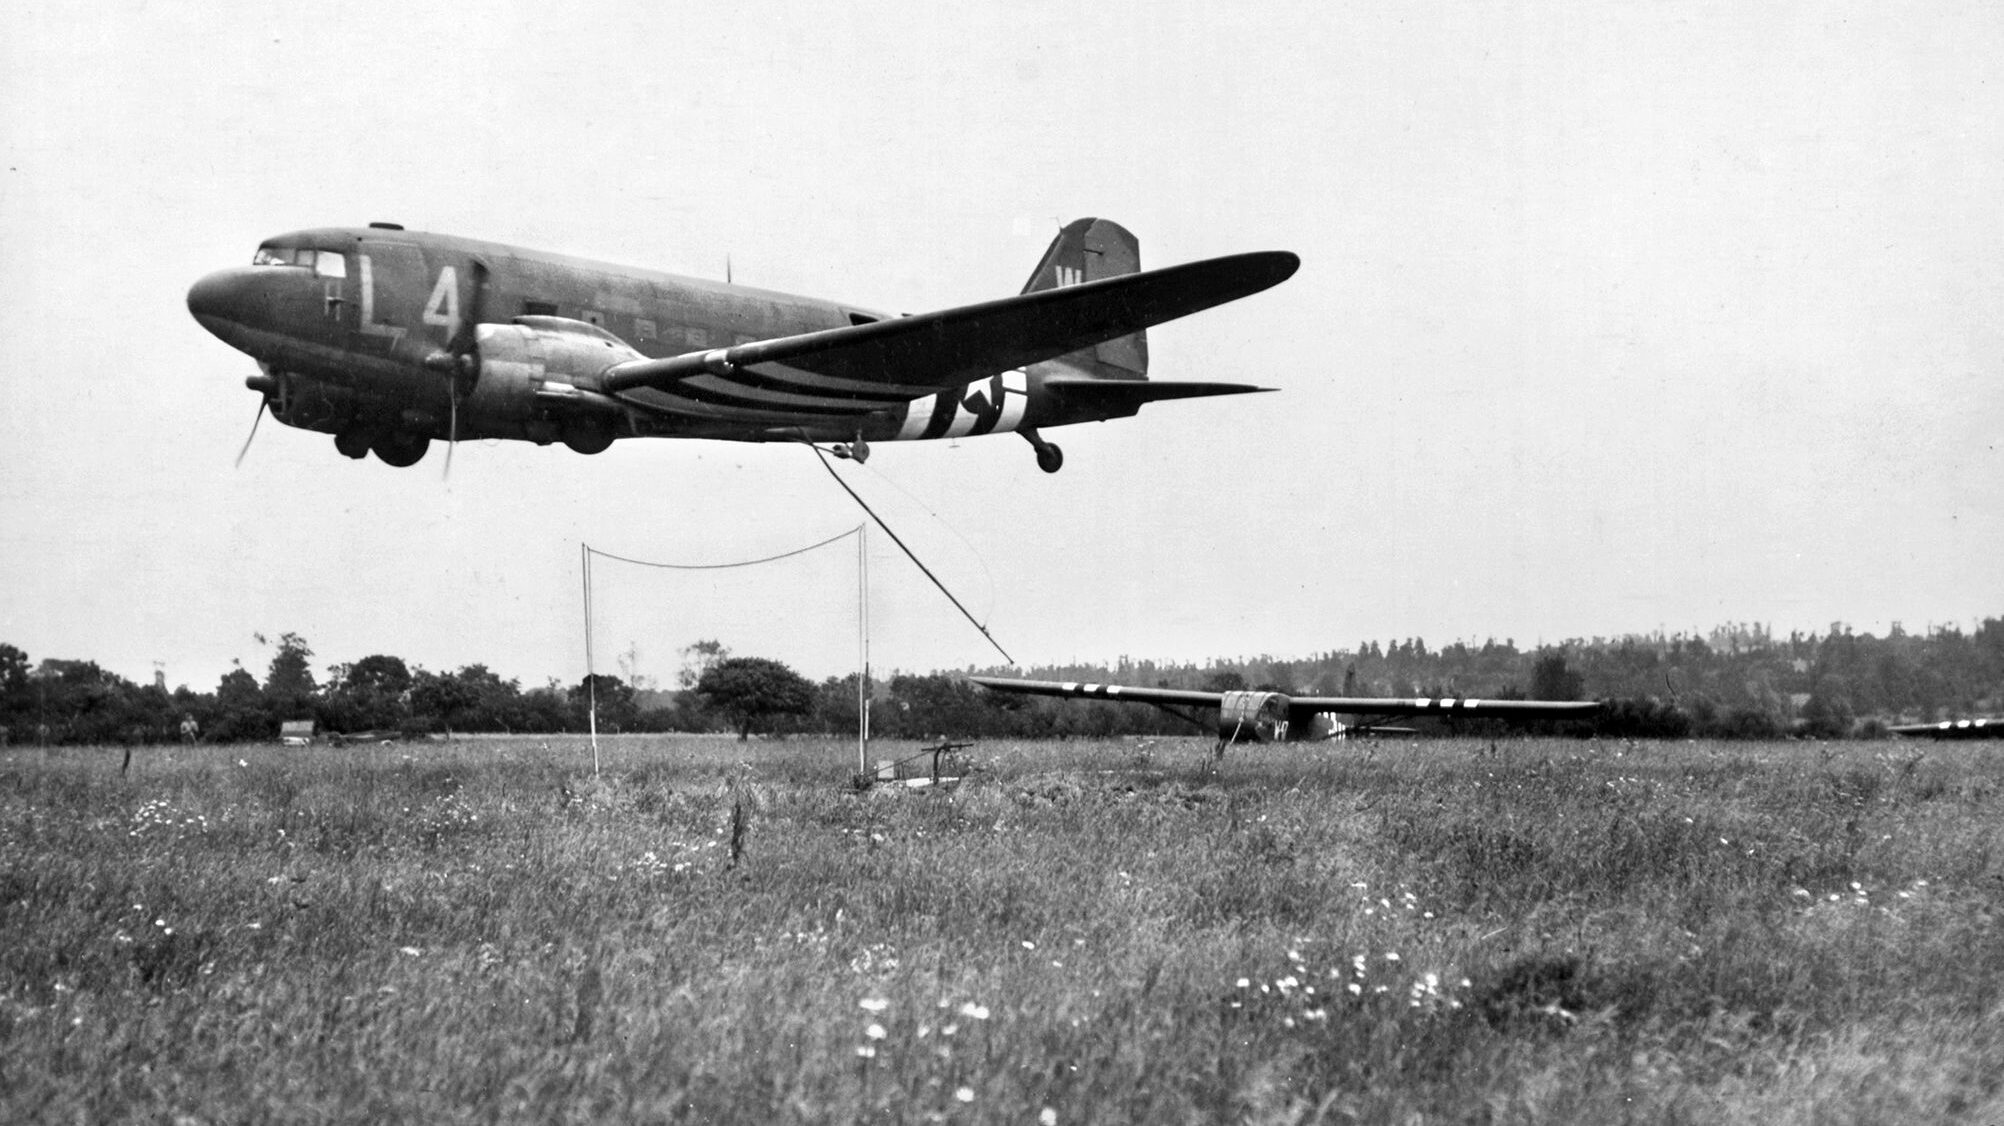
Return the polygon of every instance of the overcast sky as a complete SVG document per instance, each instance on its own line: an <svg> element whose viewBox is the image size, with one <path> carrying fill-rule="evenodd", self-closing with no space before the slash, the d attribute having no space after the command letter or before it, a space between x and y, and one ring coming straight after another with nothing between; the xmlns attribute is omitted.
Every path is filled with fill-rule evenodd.
<svg viewBox="0 0 2004 1126"><path fill-rule="evenodd" d="M106 3L86 9L30 1L12 6L0 62L0 638L41 657L91 658L128 677L210 689L235 659L261 675L272 654L253 634L302 633L325 666L384 651L437 670L480 661L531 686L584 673L579 544L660 561L707 564L786 550L856 525L858 510L801 448L636 439L594 458L520 443L466 445L441 481L442 448L408 471L338 456L329 437L265 422L240 470L231 463L257 409L249 361L200 329L183 305L188 284L285 230L380 221L717 278L893 309L920 311L1015 293L1061 222L1099 214L1135 231L1146 267L1250 250L1291 249L1304 266L1278 289L1151 331L1154 378L1262 382L1280 394L1151 406L1135 419L1055 430L1067 468L1047 477L1018 436L882 446L846 473L1023 663L1304 655L1376 638L1555 640L1753 621L1787 630L1961 624L2004 611L2004 7L1989 3L983 4L381 4ZM704 637L826 677L855 667L856 553L849 540L792 564L720 579L599 566L598 657L635 648L641 675L672 679L679 648ZM869 549L876 668L955 668L1001 660L879 535Z"/></svg>

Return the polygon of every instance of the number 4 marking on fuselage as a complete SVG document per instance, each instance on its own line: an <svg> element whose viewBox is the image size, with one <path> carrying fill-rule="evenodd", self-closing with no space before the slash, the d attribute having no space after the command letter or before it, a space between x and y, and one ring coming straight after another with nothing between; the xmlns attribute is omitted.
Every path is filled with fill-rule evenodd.
<svg viewBox="0 0 2004 1126"><path fill-rule="evenodd" d="M455 266L446 266L441 269L439 276L422 315L424 323L445 328L448 339L457 331L460 315Z"/></svg>

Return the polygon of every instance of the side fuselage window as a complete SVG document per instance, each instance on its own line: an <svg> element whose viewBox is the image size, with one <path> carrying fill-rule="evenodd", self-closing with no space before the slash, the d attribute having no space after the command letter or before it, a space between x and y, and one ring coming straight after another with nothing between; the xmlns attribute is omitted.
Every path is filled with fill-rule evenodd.
<svg viewBox="0 0 2004 1126"><path fill-rule="evenodd" d="M316 274L324 277L337 278L345 278L347 274L344 255L336 251L321 250L314 252L314 267Z"/></svg>

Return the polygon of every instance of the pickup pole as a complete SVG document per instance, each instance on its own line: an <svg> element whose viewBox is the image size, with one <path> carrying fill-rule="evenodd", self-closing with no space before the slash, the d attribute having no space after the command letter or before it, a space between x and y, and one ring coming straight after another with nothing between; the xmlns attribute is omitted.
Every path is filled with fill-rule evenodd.
<svg viewBox="0 0 2004 1126"><path fill-rule="evenodd" d="M594 779L599 777L600 763L596 724L595 670L593 657L592 626L592 597L590 561L591 549L581 541L581 551L583 582L585 639L587 660L588 724L592 754Z"/></svg>
<svg viewBox="0 0 2004 1126"><path fill-rule="evenodd" d="M858 778L868 775L867 752L870 696L869 675L867 534L867 525L858 525L858 604L859 642L858 713Z"/></svg>

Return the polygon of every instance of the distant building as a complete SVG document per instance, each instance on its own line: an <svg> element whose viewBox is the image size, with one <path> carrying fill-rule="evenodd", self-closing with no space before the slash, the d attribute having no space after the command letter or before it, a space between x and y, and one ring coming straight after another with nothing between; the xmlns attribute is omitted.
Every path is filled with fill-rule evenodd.
<svg viewBox="0 0 2004 1126"><path fill-rule="evenodd" d="M280 741L283 746L306 746L313 742L315 735L315 721L308 719L282 721L281 728Z"/></svg>

